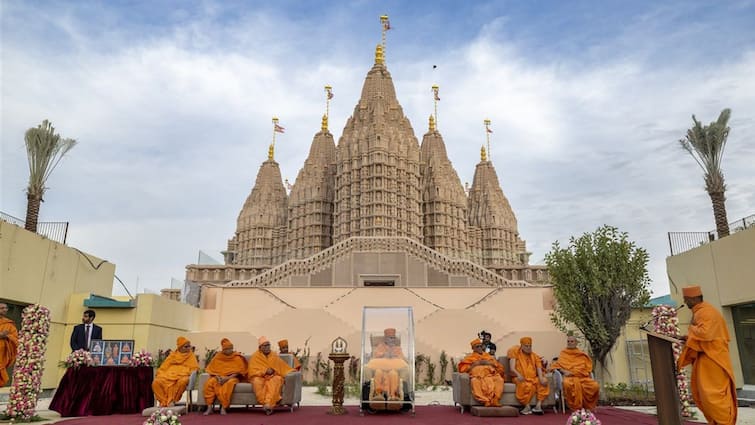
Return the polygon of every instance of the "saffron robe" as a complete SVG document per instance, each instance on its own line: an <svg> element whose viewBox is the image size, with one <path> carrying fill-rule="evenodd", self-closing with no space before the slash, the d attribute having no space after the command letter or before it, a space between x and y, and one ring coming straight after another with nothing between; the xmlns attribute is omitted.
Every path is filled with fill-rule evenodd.
<svg viewBox="0 0 755 425"><path fill-rule="evenodd" d="M504 381L503 377L504 369L500 363L488 353L479 354L474 351L459 362L458 367L459 372L469 374L472 393L475 399L482 403L487 407L496 406L501 406L500 402L503 391ZM490 361L492 365L477 365L472 368L472 364L482 360Z"/></svg>
<svg viewBox="0 0 755 425"><path fill-rule="evenodd" d="M374 385L372 389L372 393L378 395L387 394L389 400L398 400L402 399L402 392L400 386L400 379L399 370L409 367L406 361L400 346L391 346L384 343L379 343L373 352L372 359L367 363L366 367L374 371L373 379Z"/></svg>
<svg viewBox="0 0 755 425"><path fill-rule="evenodd" d="M593 410L597 406L599 395L599 384L590 377L593 367L592 361L588 354L585 353L577 348L565 348L560 353L557 361L551 364L550 369L559 369L570 372L571 376L564 376L563 381L563 393L564 399L569 407L573 411L583 409Z"/></svg>
<svg viewBox="0 0 755 425"><path fill-rule="evenodd" d="M6 338L0 338L0 387L5 386L9 380L9 376L6 369L15 362L18 349L18 333L14 321L6 317L0 318L0 331L4 331L8 332Z"/></svg>
<svg viewBox="0 0 755 425"><path fill-rule="evenodd" d="M692 364L691 387L691 394L695 403L703 413L709 424L726 425L735 424L737 420L737 402L735 382L729 352L729 345L730 337L723 317L719 311L709 303L703 301L692 307L693 318L688 330L688 337L683 350L678 360L678 368Z"/></svg>
<svg viewBox="0 0 755 425"><path fill-rule="evenodd" d="M524 353L519 345L510 348L507 353L508 360L515 359L515 369L523 376L522 380L515 376L513 381L516 385L516 391L515 395L519 403L525 406L529 406L531 399L536 395L538 402L543 400L549 395L549 387L540 383L538 376L538 369L541 369L542 365L540 358L536 353L532 352L528 354Z"/></svg>
<svg viewBox="0 0 755 425"><path fill-rule="evenodd" d="M284 382L283 376L294 371L290 366L275 353L271 352L267 355L258 349L251 357L248 363L247 377L253 386L257 401L264 406L271 407L276 406L281 399L281 392ZM267 369L273 369L274 373L271 375L266 375Z"/></svg>
<svg viewBox="0 0 755 425"><path fill-rule="evenodd" d="M206 382L203 394L207 405L212 405L216 398L223 408L228 408L230 405L232 394L237 383L244 378L247 372L248 366L246 359L243 355L237 352L227 355L221 351L215 354L205 370L211 376ZM224 378L232 375L239 375L229 379L222 384L220 384L217 378L220 377Z"/></svg>
<svg viewBox="0 0 755 425"><path fill-rule="evenodd" d="M161 406L167 406L180 400L183 393L186 389L192 372L199 369L199 365L193 352L182 353L176 349L164 360L157 372L152 384L152 387L155 397Z"/></svg>

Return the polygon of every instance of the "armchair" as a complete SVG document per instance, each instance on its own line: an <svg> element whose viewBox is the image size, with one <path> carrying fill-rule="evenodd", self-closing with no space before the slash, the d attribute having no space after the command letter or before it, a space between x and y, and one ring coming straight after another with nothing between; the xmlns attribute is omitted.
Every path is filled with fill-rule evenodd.
<svg viewBox="0 0 755 425"><path fill-rule="evenodd" d="M287 406L291 412L300 405L302 394L303 379L300 371L294 371L284 376L284 384L281 391L282 400L279 403L280 406ZM255 396L253 387L251 383L246 381L241 381L235 386L233 394L231 398L231 405L242 405L247 407L252 406L253 407L260 406ZM209 374L203 372L199 377L199 392L195 406L207 406L202 394L206 383L209 378ZM280 354L281 358L293 367L293 354ZM251 357L246 355L247 360Z"/></svg>

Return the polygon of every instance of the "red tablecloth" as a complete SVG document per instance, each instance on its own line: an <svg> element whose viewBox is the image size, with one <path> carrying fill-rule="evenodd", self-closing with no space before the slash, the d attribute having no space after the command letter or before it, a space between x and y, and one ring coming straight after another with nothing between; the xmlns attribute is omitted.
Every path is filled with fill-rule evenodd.
<svg viewBox="0 0 755 425"><path fill-rule="evenodd" d="M100 366L92 367L68 368L57 389L50 405L50 409L58 412L64 417L76 416L105 415L127 413L139 413L145 408L154 406L154 396L151 386L153 378L153 369L149 367L125 367Z"/></svg>

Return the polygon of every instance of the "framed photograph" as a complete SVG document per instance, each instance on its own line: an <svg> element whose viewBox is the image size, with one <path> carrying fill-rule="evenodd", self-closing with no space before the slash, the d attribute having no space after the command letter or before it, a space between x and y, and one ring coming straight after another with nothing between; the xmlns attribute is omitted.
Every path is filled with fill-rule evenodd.
<svg viewBox="0 0 755 425"><path fill-rule="evenodd" d="M103 340L93 339L91 343L90 353L97 365L106 366L129 366L134 349L134 340Z"/></svg>

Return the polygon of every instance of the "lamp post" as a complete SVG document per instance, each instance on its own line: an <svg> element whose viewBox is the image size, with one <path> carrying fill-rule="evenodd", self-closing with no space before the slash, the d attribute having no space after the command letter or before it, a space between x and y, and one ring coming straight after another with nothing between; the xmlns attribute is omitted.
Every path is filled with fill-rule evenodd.
<svg viewBox="0 0 755 425"><path fill-rule="evenodd" d="M344 362L350 357L347 351L347 343L343 338L339 337L331 343L331 352L328 358L334 362L334 372L332 386L332 405L327 413L331 415L342 415L348 413L343 406L344 400L344 384L345 380L344 369Z"/></svg>

